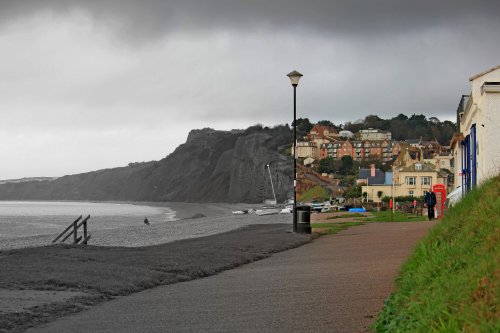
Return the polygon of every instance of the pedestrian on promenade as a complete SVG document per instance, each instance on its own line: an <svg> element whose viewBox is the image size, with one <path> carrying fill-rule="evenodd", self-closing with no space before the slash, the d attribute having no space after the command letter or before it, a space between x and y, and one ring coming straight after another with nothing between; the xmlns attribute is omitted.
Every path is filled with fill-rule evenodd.
<svg viewBox="0 0 500 333"><path fill-rule="evenodd" d="M425 196L424 203L426 204L428 211L428 216L430 222L434 216L434 208L436 204L436 196L434 192L430 191L431 192L427 192Z"/></svg>

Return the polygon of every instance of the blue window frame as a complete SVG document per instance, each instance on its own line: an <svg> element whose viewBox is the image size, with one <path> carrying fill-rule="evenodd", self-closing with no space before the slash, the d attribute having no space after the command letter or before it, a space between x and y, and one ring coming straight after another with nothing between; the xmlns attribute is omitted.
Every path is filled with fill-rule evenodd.
<svg viewBox="0 0 500 333"><path fill-rule="evenodd" d="M472 188L477 186L477 159L476 126L474 123L471 127L470 132L461 143L462 145L462 192L464 193L469 192Z"/></svg>

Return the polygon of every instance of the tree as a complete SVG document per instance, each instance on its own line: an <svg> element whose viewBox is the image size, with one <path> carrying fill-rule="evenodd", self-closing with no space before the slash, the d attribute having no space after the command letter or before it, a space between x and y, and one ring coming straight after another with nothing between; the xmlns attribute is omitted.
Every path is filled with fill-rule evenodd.
<svg viewBox="0 0 500 333"><path fill-rule="evenodd" d="M349 172L351 172L353 165L353 160L351 156L347 155L346 155L341 158L340 174L341 173L348 176Z"/></svg>
<svg viewBox="0 0 500 333"><path fill-rule="evenodd" d="M362 190L360 185L355 185L357 186L352 186L347 189L345 193L345 196L348 198L357 198L361 197L362 193L361 194Z"/></svg>
<svg viewBox="0 0 500 333"><path fill-rule="evenodd" d="M383 191L377 191L377 196L380 202L380 200L383 194Z"/></svg>
<svg viewBox="0 0 500 333"><path fill-rule="evenodd" d="M340 180L339 185L344 187L348 187L353 186L357 177L355 176L346 176L341 179Z"/></svg>
<svg viewBox="0 0 500 333"><path fill-rule="evenodd" d="M393 118L392 120L394 120L407 121L408 119L408 117L407 116L403 114L399 114L399 115Z"/></svg>
<svg viewBox="0 0 500 333"><path fill-rule="evenodd" d="M363 120L358 120L354 122L346 122L343 127L344 130L348 130L354 133L355 133L362 129L366 128L366 126Z"/></svg>
<svg viewBox="0 0 500 333"><path fill-rule="evenodd" d="M335 171L335 161L332 157L328 157L324 159L322 159L319 161L318 172L321 173L334 173Z"/></svg>
<svg viewBox="0 0 500 333"><path fill-rule="evenodd" d="M298 118L297 121L297 126L296 131L297 129L297 134L299 137L306 136L313 127L313 123L312 125L308 118ZM293 121L292 123L292 127L294 125Z"/></svg>
<svg viewBox="0 0 500 333"><path fill-rule="evenodd" d="M365 117L364 124L369 128L380 128L380 127L382 120L381 118L376 115L369 115Z"/></svg>
<svg viewBox="0 0 500 333"><path fill-rule="evenodd" d="M329 127L334 127L334 125L331 121L327 120L321 120L317 122L317 125L321 125Z"/></svg>
<svg viewBox="0 0 500 333"><path fill-rule="evenodd" d="M440 124L440 120L436 117L430 117L429 120L431 123L436 124Z"/></svg>

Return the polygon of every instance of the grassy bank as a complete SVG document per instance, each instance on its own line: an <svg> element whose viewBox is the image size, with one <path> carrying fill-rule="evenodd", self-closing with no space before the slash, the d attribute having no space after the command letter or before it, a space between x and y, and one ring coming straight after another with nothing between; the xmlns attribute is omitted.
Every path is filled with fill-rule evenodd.
<svg viewBox="0 0 500 333"><path fill-rule="evenodd" d="M65 290L85 292L89 296L73 299L65 303L55 303L29 308L25 312L7 313L0 313L0 332L13 331L21 331L30 326L52 320L56 317L79 311L89 306L119 295L126 295L157 286L195 279L215 274L221 271L267 257L273 253L296 247L310 240L312 236L288 232L289 225L253 225L226 233L205 237L180 241L154 246L133 248L121 247L78 246L62 245L4 251L0 251L0 288L15 290L24 289L47 290Z"/></svg>
<svg viewBox="0 0 500 333"><path fill-rule="evenodd" d="M424 221L428 220L427 216L418 216L397 211L393 213L390 211L382 211L380 212L371 212L373 217L366 218L366 222L413 222Z"/></svg>
<svg viewBox="0 0 500 333"><path fill-rule="evenodd" d="M312 223L311 226L313 230L313 232L320 234L324 234L329 235L335 234L343 230L350 228L350 227L365 224L361 222L339 222L337 223Z"/></svg>
<svg viewBox="0 0 500 333"><path fill-rule="evenodd" d="M329 199L329 195L328 194L324 188L318 185L310 189L299 195L298 200L299 201L324 201Z"/></svg>
<svg viewBox="0 0 500 333"><path fill-rule="evenodd" d="M456 206L447 212L445 217L417 247L414 253L403 266L396 282L397 288L387 301L373 328L378 332L500 332L500 177L496 177L468 195Z"/></svg>

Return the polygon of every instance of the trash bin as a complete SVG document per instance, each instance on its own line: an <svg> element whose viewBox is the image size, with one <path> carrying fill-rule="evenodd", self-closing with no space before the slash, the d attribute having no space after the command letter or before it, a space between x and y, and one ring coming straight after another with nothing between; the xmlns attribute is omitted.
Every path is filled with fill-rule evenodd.
<svg viewBox="0 0 500 333"><path fill-rule="evenodd" d="M310 216L311 212L311 207L309 206L298 206L296 207L296 211L297 217L296 215L297 225L297 232L300 233L311 234Z"/></svg>

